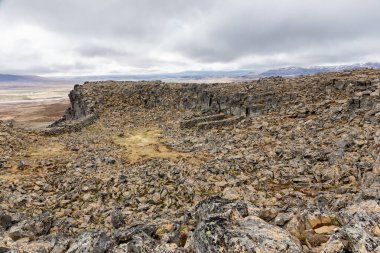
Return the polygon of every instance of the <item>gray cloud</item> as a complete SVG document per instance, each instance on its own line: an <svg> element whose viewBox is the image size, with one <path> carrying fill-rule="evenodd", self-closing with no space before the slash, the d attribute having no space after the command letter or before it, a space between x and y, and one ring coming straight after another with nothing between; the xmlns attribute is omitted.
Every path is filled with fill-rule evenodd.
<svg viewBox="0 0 380 253"><path fill-rule="evenodd" d="M226 0L222 1L214 0L110 0L106 1L94 0L32 0L0 0L0 29L5 39L0 40L0 72L43 74L78 74L127 73L155 71L173 71L208 69L233 69L240 68L261 69L295 65L339 64L368 61L380 61L380 16L377 12L380 8L380 1L376 0L285 0Z"/></svg>
<svg viewBox="0 0 380 253"><path fill-rule="evenodd" d="M129 53L120 49L106 46L107 45L99 45L93 44L87 43L89 44L84 44L75 49L81 56L86 57L126 57L130 54Z"/></svg>
<svg viewBox="0 0 380 253"><path fill-rule="evenodd" d="M263 4L249 3L234 7L227 12L223 12L227 7L214 10L204 22L199 24L198 29L194 29L198 36L185 36L175 46L190 56L195 56L202 60L211 61L229 61L248 54L298 53L309 48L320 49L334 47L339 50L340 45L347 42L365 38L371 40L379 38L379 30L380 15L377 15L375 10L380 8L380 1L331 1L326 5L321 5L321 1L300 1L292 0L284 1L270 0ZM219 24L220 20L224 20L223 24ZM207 22L211 23L211 26L207 26Z"/></svg>

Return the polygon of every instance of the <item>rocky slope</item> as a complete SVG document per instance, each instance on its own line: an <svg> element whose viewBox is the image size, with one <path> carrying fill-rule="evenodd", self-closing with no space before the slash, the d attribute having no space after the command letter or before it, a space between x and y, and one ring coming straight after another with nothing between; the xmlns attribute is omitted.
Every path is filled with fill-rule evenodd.
<svg viewBox="0 0 380 253"><path fill-rule="evenodd" d="M321 74L295 78L268 78L252 82L225 84L170 84L158 82L93 82L78 86L70 93L71 107L64 116L48 129L36 132L13 128L2 122L0 133L0 190L0 252L327 252L380 252L380 156L380 132L379 128L380 106L380 70L359 70L350 72Z"/></svg>

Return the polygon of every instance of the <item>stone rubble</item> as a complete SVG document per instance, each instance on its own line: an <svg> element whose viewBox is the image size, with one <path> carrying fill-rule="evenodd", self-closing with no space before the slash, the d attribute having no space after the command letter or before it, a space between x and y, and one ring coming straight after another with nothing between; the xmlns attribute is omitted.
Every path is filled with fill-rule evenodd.
<svg viewBox="0 0 380 253"><path fill-rule="evenodd" d="M221 84L168 84L160 82L91 82L74 88L70 95L72 105L65 115L48 129L37 131L19 129L5 122L0 122L0 252L291 252L380 252L380 70L358 70L349 72L329 73L293 78L276 77L241 83ZM232 124L207 124L227 117L240 119ZM208 127L197 127L204 123Z"/></svg>

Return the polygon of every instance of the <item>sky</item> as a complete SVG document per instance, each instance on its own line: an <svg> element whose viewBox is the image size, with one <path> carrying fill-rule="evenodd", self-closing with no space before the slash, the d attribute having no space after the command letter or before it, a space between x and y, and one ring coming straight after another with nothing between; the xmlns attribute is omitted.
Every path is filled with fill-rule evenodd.
<svg viewBox="0 0 380 253"><path fill-rule="evenodd" d="M48 76L75 75L128 74L167 72L177 72L193 70L247 70L258 71L289 66L335 65L370 62L380 62L380 0L106 0L0 0L0 73L44 75Z"/></svg>

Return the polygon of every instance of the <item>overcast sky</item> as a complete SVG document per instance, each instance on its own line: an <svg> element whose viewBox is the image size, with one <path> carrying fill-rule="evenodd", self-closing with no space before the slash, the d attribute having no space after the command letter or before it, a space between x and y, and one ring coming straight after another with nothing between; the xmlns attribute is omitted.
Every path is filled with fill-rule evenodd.
<svg viewBox="0 0 380 253"><path fill-rule="evenodd" d="M163 72L176 72L188 70L226 70L249 69L254 71L287 66L332 65L372 61L380 62L380 0L128 0L0 0L0 73L52 75L70 75Z"/></svg>

